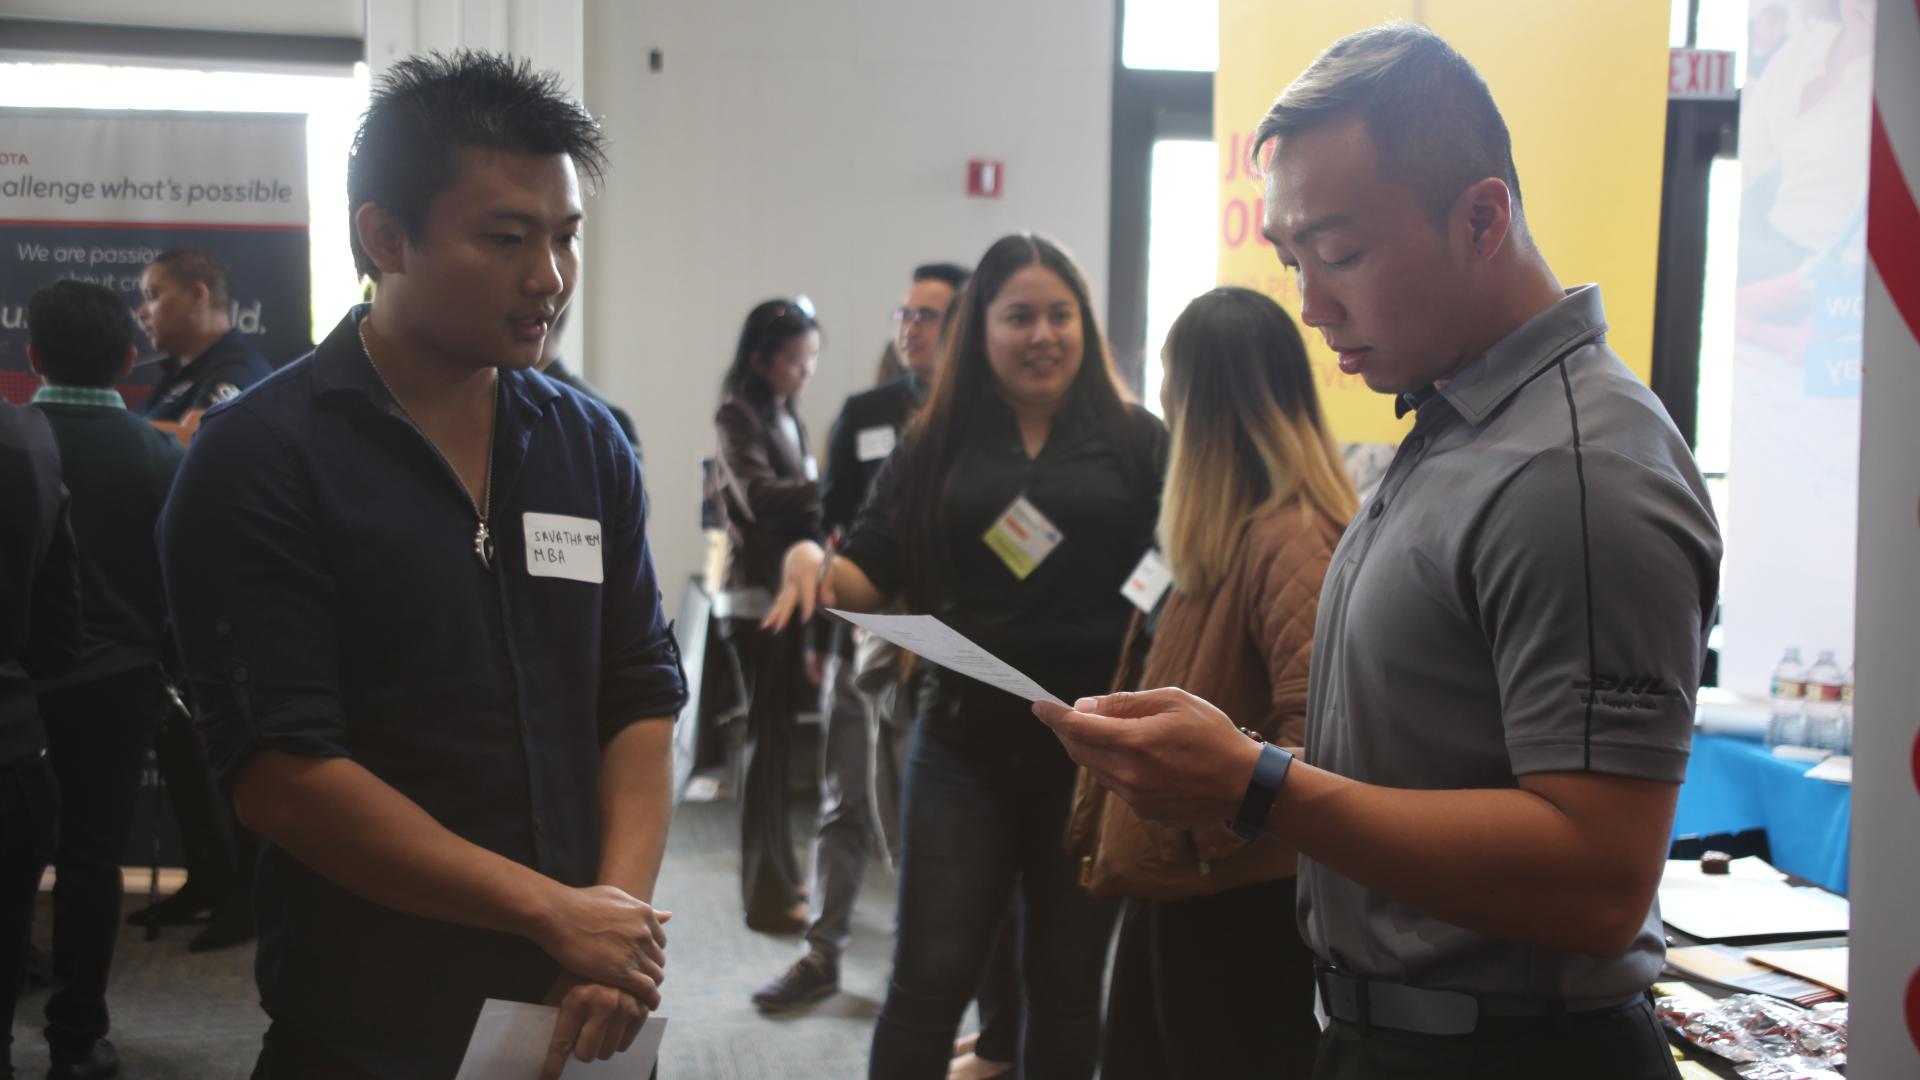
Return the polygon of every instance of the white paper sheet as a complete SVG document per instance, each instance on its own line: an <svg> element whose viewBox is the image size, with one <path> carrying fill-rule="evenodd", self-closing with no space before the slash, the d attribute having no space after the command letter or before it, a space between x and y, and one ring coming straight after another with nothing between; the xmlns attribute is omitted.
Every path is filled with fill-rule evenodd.
<svg viewBox="0 0 1920 1080"><path fill-rule="evenodd" d="M545 1059L559 1011L553 1007L489 999L485 1000L456 1080L536 1080ZM563 1071L563 1077L589 1077L601 1080L647 1080L652 1071L667 1021L665 1017L653 1016L646 1019L631 1048L605 1061L582 1062L570 1057Z"/></svg>
<svg viewBox="0 0 1920 1080"><path fill-rule="evenodd" d="M1850 786L1852 777L1852 759L1850 755L1838 755L1826 759L1805 774L1807 778L1821 780Z"/></svg>
<svg viewBox="0 0 1920 1080"><path fill-rule="evenodd" d="M859 614L830 608L832 613L861 628L931 662L971 677L1029 701L1045 701L1067 705L1029 677L997 658L932 616Z"/></svg>
<svg viewBox="0 0 1920 1080"><path fill-rule="evenodd" d="M1728 875L1704 875L1697 860L1669 860L1658 893L1661 920L1686 934L1708 941L1748 937L1791 934L1807 936L1848 933L1851 913L1846 899L1816 888L1789 886L1781 873L1759 858L1734 859Z"/></svg>

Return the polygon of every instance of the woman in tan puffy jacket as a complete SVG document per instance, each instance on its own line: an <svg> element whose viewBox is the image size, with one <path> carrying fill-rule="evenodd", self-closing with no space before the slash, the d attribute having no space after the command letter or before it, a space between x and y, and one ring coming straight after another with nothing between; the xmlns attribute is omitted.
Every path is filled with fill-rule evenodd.
<svg viewBox="0 0 1920 1080"><path fill-rule="evenodd" d="M1322 417L1301 335L1286 312L1261 293L1220 287L1194 300L1172 326L1165 346L1163 402L1171 433L1171 458L1157 534L1172 581L1151 615L1136 616L1123 651L1117 689L1181 685L1237 717L1258 717L1261 736L1293 748L1304 742L1309 662L1317 599L1329 559L1357 501ZM1295 929L1295 853L1270 837L1244 842L1223 823L1193 832L1146 823L1081 770L1068 846L1082 857L1082 882L1096 894L1126 897L1107 1010L1102 1075L1109 1080L1187 1077L1307 1077L1316 1039L1312 960Z"/></svg>

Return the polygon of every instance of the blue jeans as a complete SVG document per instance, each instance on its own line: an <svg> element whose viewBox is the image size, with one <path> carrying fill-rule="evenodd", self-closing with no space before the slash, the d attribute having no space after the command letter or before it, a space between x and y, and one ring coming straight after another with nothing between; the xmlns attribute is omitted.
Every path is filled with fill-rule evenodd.
<svg viewBox="0 0 1920 1080"><path fill-rule="evenodd" d="M1090 1080L1097 1066L1103 968L1117 906L1091 897L1078 884L1077 863L1062 848L1072 792L1071 775L1043 789L1006 783L930 733L923 723L914 734L904 788L896 953L889 988L876 1025L869 1075L873 1080L939 1080L945 1076L959 1022L976 991L1010 897L1014 900L1024 1013L1015 1075L1033 1080Z"/></svg>

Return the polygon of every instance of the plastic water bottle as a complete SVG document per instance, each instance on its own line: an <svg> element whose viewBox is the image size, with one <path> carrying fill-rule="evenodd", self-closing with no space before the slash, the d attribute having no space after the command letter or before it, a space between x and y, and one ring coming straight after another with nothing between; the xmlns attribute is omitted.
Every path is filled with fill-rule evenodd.
<svg viewBox="0 0 1920 1080"><path fill-rule="evenodd" d="M1840 730L1840 720L1844 678L1831 650L1822 650L1806 676L1804 711L1807 746L1839 753L1843 743Z"/></svg>
<svg viewBox="0 0 1920 1080"><path fill-rule="evenodd" d="M1770 689L1771 709L1765 740L1767 747L1804 745L1806 736L1806 725L1802 707L1807 685L1807 674L1797 647L1790 647L1773 670Z"/></svg>

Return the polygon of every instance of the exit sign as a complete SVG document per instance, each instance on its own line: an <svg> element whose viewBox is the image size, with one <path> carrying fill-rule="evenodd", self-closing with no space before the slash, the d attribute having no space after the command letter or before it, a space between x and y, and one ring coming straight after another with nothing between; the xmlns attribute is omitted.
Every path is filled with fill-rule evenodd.
<svg viewBox="0 0 1920 1080"><path fill-rule="evenodd" d="M1732 51L1671 48L1669 65L1669 98L1677 100L1732 100L1738 96L1734 81L1735 55Z"/></svg>

